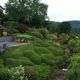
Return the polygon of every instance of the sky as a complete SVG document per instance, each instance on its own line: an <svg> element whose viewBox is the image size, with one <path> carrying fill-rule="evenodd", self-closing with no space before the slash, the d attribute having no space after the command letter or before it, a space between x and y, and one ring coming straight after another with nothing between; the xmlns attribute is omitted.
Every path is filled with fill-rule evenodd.
<svg viewBox="0 0 80 80"><path fill-rule="evenodd" d="M80 20L80 8L79 10L80 6L80 0L43 0L40 2L42 2L48 5L48 15L51 21L59 21L59 22L71 20ZM0 5L4 6L4 3L8 2L6 1L8 0L0 0Z"/></svg>

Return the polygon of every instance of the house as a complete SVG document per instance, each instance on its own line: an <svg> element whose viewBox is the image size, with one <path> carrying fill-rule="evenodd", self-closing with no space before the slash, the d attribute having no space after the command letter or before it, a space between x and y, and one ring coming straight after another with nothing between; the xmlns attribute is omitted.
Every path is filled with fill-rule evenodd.
<svg viewBox="0 0 80 80"><path fill-rule="evenodd" d="M0 11L3 11L4 9L1 5L0 7Z"/></svg>

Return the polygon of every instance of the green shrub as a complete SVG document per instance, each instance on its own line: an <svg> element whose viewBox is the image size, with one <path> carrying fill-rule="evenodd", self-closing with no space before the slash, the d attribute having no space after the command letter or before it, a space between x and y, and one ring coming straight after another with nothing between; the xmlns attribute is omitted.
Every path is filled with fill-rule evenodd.
<svg viewBox="0 0 80 80"><path fill-rule="evenodd" d="M80 80L80 63L74 63L72 67L68 69L68 70L66 74L66 76L64 80Z"/></svg>
<svg viewBox="0 0 80 80"><path fill-rule="evenodd" d="M29 58L33 63L40 64L41 62L41 57L35 52L30 50L26 50L23 54L24 54L24 56Z"/></svg>
<svg viewBox="0 0 80 80"><path fill-rule="evenodd" d="M69 67L64 80L80 80L80 63L73 62L75 63L72 63Z"/></svg>
<svg viewBox="0 0 80 80"><path fill-rule="evenodd" d="M18 47L11 47L6 50L3 56L5 56L2 58L8 58L6 57L13 58L17 57L17 58L21 57L23 52L21 48L22 47L16 46ZM23 50L24 50L24 49L23 48Z"/></svg>
<svg viewBox="0 0 80 80"><path fill-rule="evenodd" d="M27 33L30 34L33 32L37 32L37 29L35 28L28 28Z"/></svg>
<svg viewBox="0 0 80 80"><path fill-rule="evenodd" d="M11 75L11 76L10 80L28 80L27 76L25 74L24 67L21 66L23 65L20 65L16 67L11 67L13 68L9 69L9 71Z"/></svg>
<svg viewBox="0 0 80 80"><path fill-rule="evenodd" d="M33 46L34 45L30 44L25 45L27 44L23 45L12 47L6 49L3 55L0 55L4 58L15 58L18 57L16 58L22 57L25 50L33 50Z"/></svg>
<svg viewBox="0 0 80 80"><path fill-rule="evenodd" d="M33 46L37 46L41 47L41 44L40 43L42 40L38 38L34 38L34 41L32 42Z"/></svg>
<svg viewBox="0 0 80 80"><path fill-rule="evenodd" d="M70 39L68 43L69 46L75 46L76 45L76 41L74 39Z"/></svg>
<svg viewBox="0 0 80 80"><path fill-rule="evenodd" d="M50 47L62 48L62 46L56 43L55 43L51 40L43 40L36 38L37 39L34 39L33 44L34 46L43 47L47 47L45 48Z"/></svg>
<svg viewBox="0 0 80 80"><path fill-rule="evenodd" d="M40 28L39 31L43 36L45 38L49 37L48 36L48 30L45 28Z"/></svg>
<svg viewBox="0 0 80 80"><path fill-rule="evenodd" d="M34 48L35 50L39 55L44 54L50 54L51 53L47 48L43 47L36 47Z"/></svg>
<svg viewBox="0 0 80 80"><path fill-rule="evenodd" d="M11 78L11 74L9 73L8 69L3 67L4 68L0 68L0 80L9 80Z"/></svg>
<svg viewBox="0 0 80 80"><path fill-rule="evenodd" d="M17 29L20 33L24 33L28 30L28 26L22 23L19 23L17 27Z"/></svg>
<svg viewBox="0 0 80 80"><path fill-rule="evenodd" d="M67 70L65 77L65 80L80 80L80 53L77 54L72 57L72 60L68 68L68 72Z"/></svg>
<svg viewBox="0 0 80 80"><path fill-rule="evenodd" d="M59 65L64 65L66 61L66 59L69 57L65 56L67 57L60 56L56 56L55 65L57 67L61 66Z"/></svg>
<svg viewBox="0 0 80 80"><path fill-rule="evenodd" d="M0 56L4 59L8 57L14 57L12 56L14 52L15 49L15 52L18 48L18 46L16 47L12 47L8 48L4 51L3 55Z"/></svg>
<svg viewBox="0 0 80 80"><path fill-rule="evenodd" d="M33 44L34 46L43 47L49 47L51 45L48 41L44 41L36 38L35 40L34 38Z"/></svg>
<svg viewBox="0 0 80 80"><path fill-rule="evenodd" d="M69 53L65 52L65 50L60 47L56 47L54 46L52 47L48 47L48 48L55 57L56 58L55 61L55 65L53 66L57 67L62 64L64 64L67 58L68 58L68 54Z"/></svg>
<svg viewBox="0 0 80 80"><path fill-rule="evenodd" d="M76 53L80 53L80 45L75 47L73 52Z"/></svg>
<svg viewBox="0 0 80 80"><path fill-rule="evenodd" d="M46 63L46 64L51 66L55 65L55 56L52 54L41 54L42 62L42 63Z"/></svg>
<svg viewBox="0 0 80 80"><path fill-rule="evenodd" d="M22 49L22 52L26 50L33 50L34 47L33 44L25 44L27 45L22 45L18 47L21 51Z"/></svg>
<svg viewBox="0 0 80 80"><path fill-rule="evenodd" d="M54 54L52 55L59 56L64 56L65 52L62 48L54 46L52 47L48 47L48 49Z"/></svg>
<svg viewBox="0 0 80 80"><path fill-rule="evenodd" d="M29 59L25 57L22 57L18 59L10 58L8 58L4 60L4 64L8 66L13 66L26 65L33 65L33 64Z"/></svg>
<svg viewBox="0 0 80 80"><path fill-rule="evenodd" d="M38 71L39 75L39 80L48 80L49 79L50 71L49 67L48 66L36 65L34 66L37 71Z"/></svg>
<svg viewBox="0 0 80 80"><path fill-rule="evenodd" d="M33 42L34 47L35 46L42 47L48 47L52 45L53 44L49 44L52 43L46 40L42 40L37 38L35 38Z"/></svg>
<svg viewBox="0 0 80 80"><path fill-rule="evenodd" d="M40 65L35 65L33 66L29 66L25 67L25 73L28 77L29 80L48 80L50 72L50 71L49 67Z"/></svg>
<svg viewBox="0 0 80 80"><path fill-rule="evenodd" d="M28 78L30 80L39 80L39 75L38 71L33 67L35 66L26 66L25 69L25 74Z"/></svg>
<svg viewBox="0 0 80 80"><path fill-rule="evenodd" d="M3 59L0 59L0 66L3 66Z"/></svg>
<svg viewBox="0 0 80 80"><path fill-rule="evenodd" d="M47 39L53 41L54 41L54 35L50 34L49 34Z"/></svg>
<svg viewBox="0 0 80 80"><path fill-rule="evenodd" d="M21 39L19 40L23 39L27 41L28 40L33 40L33 36L26 34L21 34L17 33L19 34L15 34L15 38L17 39Z"/></svg>
<svg viewBox="0 0 80 80"><path fill-rule="evenodd" d="M54 24L49 24L48 23L47 28L50 33L54 33L57 32L57 25L53 23Z"/></svg>
<svg viewBox="0 0 80 80"><path fill-rule="evenodd" d="M19 22L11 21L6 21L2 24L10 30L14 31L15 28L16 30L18 23Z"/></svg>
<svg viewBox="0 0 80 80"><path fill-rule="evenodd" d="M42 34L38 32L32 32L31 35L36 37L37 38L42 39L40 40L44 40L44 38Z"/></svg>
<svg viewBox="0 0 80 80"><path fill-rule="evenodd" d="M11 69L2 67L1 69L0 67L0 80L28 80L27 76L26 76L24 71L24 67L22 67L21 65L17 67L12 67Z"/></svg>

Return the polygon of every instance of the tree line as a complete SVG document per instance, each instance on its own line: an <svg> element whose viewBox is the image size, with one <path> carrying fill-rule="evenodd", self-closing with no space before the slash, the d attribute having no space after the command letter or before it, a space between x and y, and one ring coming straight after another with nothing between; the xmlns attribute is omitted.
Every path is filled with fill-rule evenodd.
<svg viewBox="0 0 80 80"><path fill-rule="evenodd" d="M8 0L6 4L5 5L5 13L4 15L1 11L0 15L1 13L0 17L4 18L3 19L3 21L14 21L25 24L29 26L33 26L31 27L36 26L38 26L39 29L41 26L47 27L48 30L52 33L56 32L61 33L66 33L70 32L71 28L71 26L69 22L67 22L57 23L58 22L55 23L47 20L46 22L46 19L49 19L48 14L47 16L48 5L40 2L40 0Z"/></svg>

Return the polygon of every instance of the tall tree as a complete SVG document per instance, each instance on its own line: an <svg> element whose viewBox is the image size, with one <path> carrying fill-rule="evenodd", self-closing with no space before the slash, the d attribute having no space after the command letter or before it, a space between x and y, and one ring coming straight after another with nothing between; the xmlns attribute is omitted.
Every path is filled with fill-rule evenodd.
<svg viewBox="0 0 80 80"><path fill-rule="evenodd" d="M39 23L42 23L45 19L47 15L47 10L48 6L45 4L39 2L41 1L37 0L8 0L8 2L6 4L6 11L7 15L9 15L13 20L22 21L26 21L26 20L34 24L35 24L36 20L38 22L39 20ZM36 18L37 17L39 18Z"/></svg>
<svg viewBox="0 0 80 80"><path fill-rule="evenodd" d="M0 10L0 23L2 24L5 19L5 13L4 15L3 10Z"/></svg>
<svg viewBox="0 0 80 80"><path fill-rule="evenodd" d="M33 10L32 14L31 23L33 24L37 24L42 25L47 17L47 10L48 6L47 5L42 3L38 3L37 0L35 0L35 1L32 6L32 10ZM38 6L37 7L37 5L38 5Z"/></svg>
<svg viewBox="0 0 80 80"><path fill-rule="evenodd" d="M58 28L58 23L53 21L47 21L49 22L45 24L48 24L46 25L48 30L49 30L50 33L56 33Z"/></svg>
<svg viewBox="0 0 80 80"><path fill-rule="evenodd" d="M71 26L69 22L62 22L59 27L60 31L59 29L60 33L69 33L71 30Z"/></svg>

